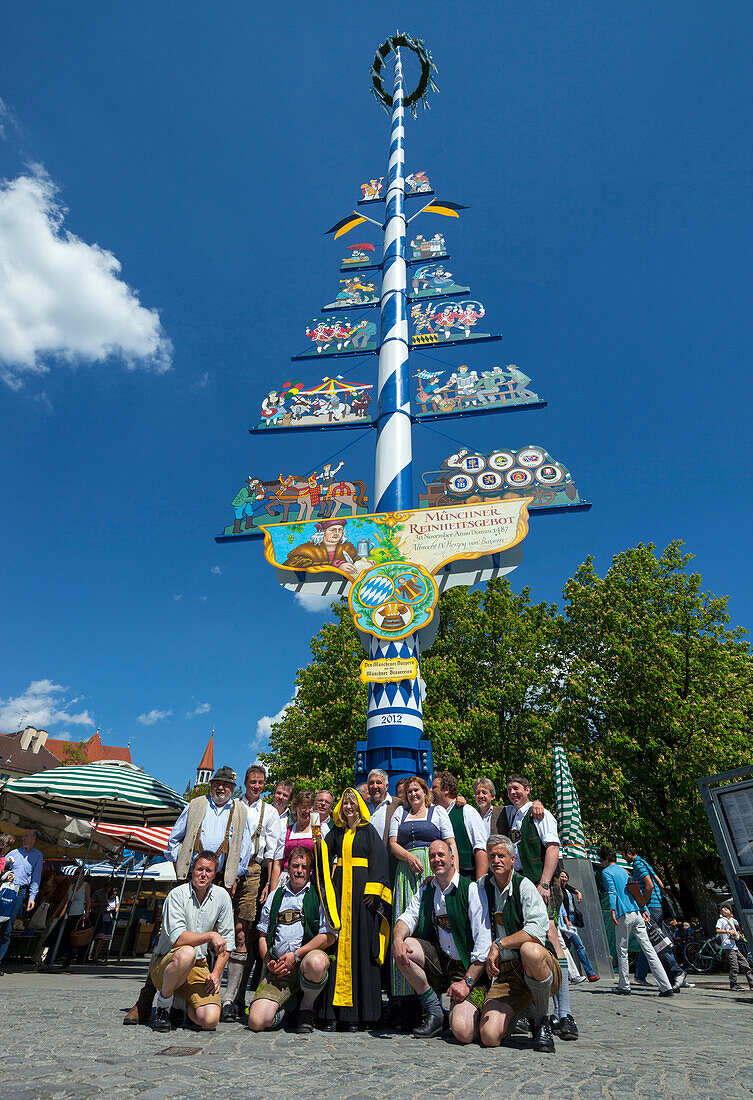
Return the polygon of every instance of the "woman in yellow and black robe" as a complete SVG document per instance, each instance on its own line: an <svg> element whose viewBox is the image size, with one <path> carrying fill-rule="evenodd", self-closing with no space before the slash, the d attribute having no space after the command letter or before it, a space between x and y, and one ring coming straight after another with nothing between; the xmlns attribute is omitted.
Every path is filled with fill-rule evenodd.
<svg viewBox="0 0 753 1100"><path fill-rule="evenodd" d="M317 859L317 873L326 880L320 883L320 897L328 899L327 909L335 905L339 932L323 1002L324 1023L331 1028L338 1025L344 1030L357 1030L359 1026L377 1022L382 1014L380 968L385 959L389 941L392 896L388 875L388 858L382 839L369 824L370 815L365 803L354 789L348 787L333 811L334 827L321 842L321 860ZM334 865L331 883L326 882L327 871Z"/></svg>

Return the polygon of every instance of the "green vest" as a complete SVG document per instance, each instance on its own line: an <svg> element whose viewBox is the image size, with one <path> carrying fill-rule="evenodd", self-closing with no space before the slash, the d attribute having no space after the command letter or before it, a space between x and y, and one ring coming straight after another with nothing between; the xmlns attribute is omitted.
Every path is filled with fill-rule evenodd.
<svg viewBox="0 0 753 1100"><path fill-rule="evenodd" d="M473 870L475 866L473 848L466 829L464 821L463 808L455 804L448 815L453 828L459 859L459 871Z"/></svg>
<svg viewBox="0 0 753 1100"><path fill-rule="evenodd" d="M302 944L306 944L318 934L319 928L319 898L316 888L311 884L305 896L303 904L304 932ZM268 947L273 949L280 909L285 887L281 886L276 889L270 910L269 927L267 934Z"/></svg>
<svg viewBox="0 0 753 1100"><path fill-rule="evenodd" d="M530 810L529 810L523 819L521 829L521 835L517 845L517 850L521 865L522 874L536 885L540 882L543 872L546 847L541 840ZM515 809L511 807L507 812L508 827L510 830L515 816Z"/></svg>
<svg viewBox="0 0 753 1100"><path fill-rule="evenodd" d="M444 896L452 935L463 966L467 969L470 965L470 958L473 945L473 940L468 911L468 895L471 881L460 875L458 885ZM439 945L434 920L434 876L427 878L422 898L417 925L414 936Z"/></svg>
<svg viewBox="0 0 753 1100"><path fill-rule="evenodd" d="M524 923L520 891L523 876L513 870L512 879L512 890L506 899L502 914L505 936L510 936L523 929ZM495 914L496 906L496 882L493 874L489 872L482 880L486 894L492 925L492 937L495 938L496 928Z"/></svg>

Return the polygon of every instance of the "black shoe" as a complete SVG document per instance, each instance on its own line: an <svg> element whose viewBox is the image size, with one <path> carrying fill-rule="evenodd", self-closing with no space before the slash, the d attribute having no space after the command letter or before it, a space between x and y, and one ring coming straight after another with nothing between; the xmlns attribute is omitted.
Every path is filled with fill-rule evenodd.
<svg viewBox="0 0 753 1100"><path fill-rule="evenodd" d="M171 1026L174 1030L183 1027L184 1022L187 1017L184 1013L183 1009L172 1006L169 1011L169 1018Z"/></svg>
<svg viewBox="0 0 753 1100"><path fill-rule="evenodd" d="M413 1029L412 1033L414 1037L423 1038L430 1038L435 1037L441 1034L444 1028L444 1021L443 1016L436 1016L427 1011L424 1014L421 1025Z"/></svg>
<svg viewBox="0 0 753 1100"><path fill-rule="evenodd" d="M553 1034L557 1034L559 1032L560 1024L560 1019L554 1015L550 1015L549 1018L550 1026Z"/></svg>
<svg viewBox="0 0 753 1100"><path fill-rule="evenodd" d="M542 1053L555 1053L555 1045L548 1017L544 1016L540 1021L534 1021L533 1025L534 1035L533 1049L537 1052Z"/></svg>
<svg viewBox="0 0 753 1100"><path fill-rule="evenodd" d="M314 1030L314 1016L313 1011L300 1009L298 1013L297 1020L296 1033L300 1035L303 1034L311 1034Z"/></svg>
<svg viewBox="0 0 753 1100"><path fill-rule="evenodd" d="M665 998L674 996L674 990L670 989L660 991L659 996Z"/></svg>
<svg viewBox="0 0 753 1100"><path fill-rule="evenodd" d="M742 989L744 988L739 985L733 985L735 986L730 986L730 991L745 991Z"/></svg>
<svg viewBox="0 0 753 1100"><path fill-rule="evenodd" d="M335 1019L331 1020L322 1021L319 1025L319 1030L328 1033L335 1032L337 1028L337 1023Z"/></svg>
<svg viewBox="0 0 753 1100"><path fill-rule="evenodd" d="M567 1014L559 1020L558 1034L560 1039L564 1041L573 1041L578 1039L579 1035L578 1028L571 1014Z"/></svg>
<svg viewBox="0 0 753 1100"><path fill-rule="evenodd" d="M341 1023L337 1025L337 1030L343 1033L356 1033L360 1030L356 1023Z"/></svg>
<svg viewBox="0 0 753 1100"><path fill-rule="evenodd" d="M238 1009L234 1002L229 1002L222 1005L220 1016L220 1022L237 1022L238 1018Z"/></svg>
<svg viewBox="0 0 753 1100"><path fill-rule="evenodd" d="M529 1020L524 1016L518 1016L513 1022L513 1024L508 1033L508 1037L515 1038L528 1037L529 1033Z"/></svg>
<svg viewBox="0 0 753 1100"><path fill-rule="evenodd" d="M152 1030L159 1032L170 1032L172 1029L169 1016L169 1011L164 1008L156 1008L151 1024Z"/></svg>

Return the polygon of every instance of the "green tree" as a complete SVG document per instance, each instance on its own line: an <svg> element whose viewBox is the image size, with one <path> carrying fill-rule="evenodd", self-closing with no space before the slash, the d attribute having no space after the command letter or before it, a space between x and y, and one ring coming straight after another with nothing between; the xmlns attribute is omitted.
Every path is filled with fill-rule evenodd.
<svg viewBox="0 0 753 1100"><path fill-rule="evenodd" d="M697 777L733 768L750 761L753 665L742 628L730 629L725 598L702 591L700 574L685 571L693 555L681 553L682 543L676 540L658 558L653 545L640 545L616 556L603 579L598 576L590 557L565 587L566 610L561 636L561 684L556 724L562 734L592 840L626 838L661 862L665 869L673 868L701 914L710 916L703 878L711 865L716 866L716 852L696 784Z"/></svg>
<svg viewBox="0 0 753 1100"><path fill-rule="evenodd" d="M422 661L422 673L428 685L424 709L425 733L432 739L435 767L455 773L466 796L471 794L474 777L484 774L503 790L505 777L515 770L527 773L541 798L552 798L551 761L553 689L556 685L557 648L560 623L556 608L544 603L532 604L528 588L515 596L506 578L490 582L483 591L460 587L445 592L440 601L440 621L435 642Z"/></svg>
<svg viewBox="0 0 753 1100"><path fill-rule="evenodd" d="M67 766L86 765L90 763L83 738L77 742L69 742L64 746L62 754L62 763Z"/></svg>

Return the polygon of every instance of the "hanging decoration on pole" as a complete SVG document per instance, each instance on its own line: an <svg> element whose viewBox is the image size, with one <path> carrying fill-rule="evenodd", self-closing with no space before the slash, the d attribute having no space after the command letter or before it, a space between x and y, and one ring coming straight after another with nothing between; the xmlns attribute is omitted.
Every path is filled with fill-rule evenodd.
<svg viewBox="0 0 753 1100"><path fill-rule="evenodd" d="M497 366L484 370L471 369L468 364L461 363L455 370L421 367L413 376L416 381L417 420L435 420L447 417L460 417L480 413L501 411L518 408L544 408L547 403L528 387L531 379L511 363L504 368Z"/></svg>
<svg viewBox="0 0 753 1100"><path fill-rule="evenodd" d="M300 381L285 384L278 390L270 390L261 402L259 424L249 431L253 433L272 429L337 428L348 425L368 427L372 423L370 413L372 383L347 381L340 375L333 377L324 377L319 384L307 387Z"/></svg>

